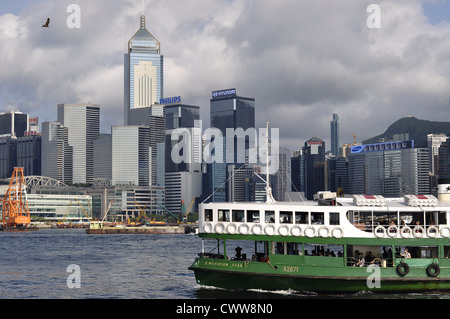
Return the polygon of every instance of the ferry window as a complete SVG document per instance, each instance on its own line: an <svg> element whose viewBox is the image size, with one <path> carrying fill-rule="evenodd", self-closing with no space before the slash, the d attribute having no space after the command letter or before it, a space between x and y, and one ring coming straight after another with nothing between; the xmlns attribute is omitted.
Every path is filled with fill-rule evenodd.
<svg viewBox="0 0 450 319"><path fill-rule="evenodd" d="M295 223L298 224L308 224L308 212L295 212Z"/></svg>
<svg viewBox="0 0 450 319"><path fill-rule="evenodd" d="M446 258L446 259L450 258L450 246L444 246L444 258Z"/></svg>
<svg viewBox="0 0 450 319"><path fill-rule="evenodd" d="M250 222L259 223L260 219L260 212L257 210L248 210L247 213L247 222Z"/></svg>
<svg viewBox="0 0 450 319"><path fill-rule="evenodd" d="M272 253L274 254L295 255L301 255L303 254L302 249L302 244L300 243L291 243L277 242L273 242L272 245Z"/></svg>
<svg viewBox="0 0 450 319"><path fill-rule="evenodd" d="M339 213L331 212L330 215L330 225L338 225L340 224L339 217Z"/></svg>
<svg viewBox="0 0 450 319"><path fill-rule="evenodd" d="M397 258L401 258L405 251L405 249L408 249L408 251L411 256L411 258L438 258L438 247L436 246L396 246L395 249L395 257Z"/></svg>
<svg viewBox="0 0 450 319"><path fill-rule="evenodd" d="M232 221L235 222L244 222L244 210L232 210Z"/></svg>
<svg viewBox="0 0 450 319"><path fill-rule="evenodd" d="M439 225L446 224L446 212L436 211L431 211L425 213L426 220L425 221L427 226Z"/></svg>
<svg viewBox="0 0 450 319"><path fill-rule="evenodd" d="M273 211L265 211L265 222L268 223L274 223L275 221L275 212Z"/></svg>
<svg viewBox="0 0 450 319"><path fill-rule="evenodd" d="M441 225L446 225L447 223L446 212L444 211L439 211L438 213L437 211L438 219L438 224Z"/></svg>
<svg viewBox="0 0 450 319"><path fill-rule="evenodd" d="M281 242L275 242L273 243L274 245L273 253L275 254L284 254L284 251L285 243Z"/></svg>
<svg viewBox="0 0 450 319"><path fill-rule="evenodd" d="M280 211L280 223L292 223L292 211Z"/></svg>
<svg viewBox="0 0 450 319"><path fill-rule="evenodd" d="M311 220L312 224L323 224L324 222L324 213L320 212L311 212Z"/></svg>
<svg viewBox="0 0 450 319"><path fill-rule="evenodd" d="M302 253L306 256L314 256L335 257L343 257L344 255L343 253L344 249L343 245L323 244L315 244L305 243L304 246L304 253Z"/></svg>
<svg viewBox="0 0 450 319"><path fill-rule="evenodd" d="M213 221L213 213L212 209L205 209L205 221Z"/></svg>
<svg viewBox="0 0 450 319"><path fill-rule="evenodd" d="M375 227L379 225L383 225L387 227L391 225L397 225L397 212L385 211L373 211L373 215L374 227ZM367 224L370 220L371 217L368 213L365 220L361 220L362 223L366 222Z"/></svg>
<svg viewBox="0 0 450 319"><path fill-rule="evenodd" d="M230 214L229 210L218 210L218 221L227 222L231 221L230 220Z"/></svg>

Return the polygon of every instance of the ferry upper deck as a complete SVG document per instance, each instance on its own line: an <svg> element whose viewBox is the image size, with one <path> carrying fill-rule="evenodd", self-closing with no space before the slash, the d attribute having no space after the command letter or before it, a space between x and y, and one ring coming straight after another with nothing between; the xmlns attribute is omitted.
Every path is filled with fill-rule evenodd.
<svg viewBox="0 0 450 319"><path fill-rule="evenodd" d="M315 201L289 202L255 203L210 203L201 205L199 220L199 232L203 233L280 236L333 237L338 238L347 237L370 238L380 237L401 238L425 238L450 237L450 201L438 201L433 195L408 195L402 198L386 198L376 195L355 195L350 198L337 198L326 193L325 196Z"/></svg>

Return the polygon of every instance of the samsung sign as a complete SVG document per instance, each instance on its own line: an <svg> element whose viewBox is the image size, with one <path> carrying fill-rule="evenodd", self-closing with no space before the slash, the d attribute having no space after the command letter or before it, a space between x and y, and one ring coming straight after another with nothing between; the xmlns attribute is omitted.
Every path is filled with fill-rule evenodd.
<svg viewBox="0 0 450 319"><path fill-rule="evenodd" d="M181 96L175 96L177 97L165 98L160 99L159 105L160 104L168 104L177 103L181 103Z"/></svg>
<svg viewBox="0 0 450 319"><path fill-rule="evenodd" d="M360 145L356 145L351 147L351 154L379 151L398 150L403 149L414 148L414 140L410 140L408 141L400 141L381 143L372 144Z"/></svg>
<svg viewBox="0 0 450 319"><path fill-rule="evenodd" d="M227 97L236 96L236 89L226 89L228 90L214 91L212 93L212 97L213 99L218 98Z"/></svg>

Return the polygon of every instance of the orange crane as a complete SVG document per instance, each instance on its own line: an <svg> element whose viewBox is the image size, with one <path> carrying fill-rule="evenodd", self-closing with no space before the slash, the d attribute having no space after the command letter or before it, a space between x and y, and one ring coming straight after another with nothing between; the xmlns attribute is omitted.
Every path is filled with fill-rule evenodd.
<svg viewBox="0 0 450 319"><path fill-rule="evenodd" d="M25 227L29 225L31 221L26 194L26 187L23 173L24 167L15 167L10 182L9 187L3 199L2 212L2 221L3 227L10 228Z"/></svg>

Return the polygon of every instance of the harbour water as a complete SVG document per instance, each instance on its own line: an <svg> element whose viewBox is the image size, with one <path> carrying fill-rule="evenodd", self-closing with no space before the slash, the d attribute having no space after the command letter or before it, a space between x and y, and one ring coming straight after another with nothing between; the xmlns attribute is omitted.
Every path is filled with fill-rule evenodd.
<svg viewBox="0 0 450 319"><path fill-rule="evenodd" d="M285 291L276 292L252 291L237 292L197 286L194 275L188 268L201 249L201 241L196 235L151 235L147 234L119 235L87 235L84 229L42 229L34 232L18 233L0 232L0 299L174 299L311 299L326 298L359 299L386 298L421 299L450 299L450 293L438 292L419 294L383 295L362 293L351 295L322 295ZM71 265L79 266L79 272L74 271ZM71 288L77 281L80 288Z"/></svg>

